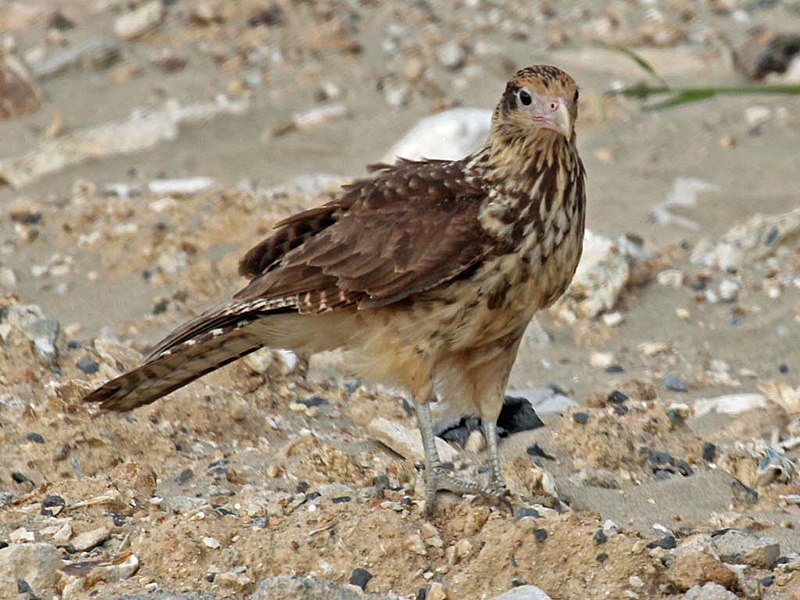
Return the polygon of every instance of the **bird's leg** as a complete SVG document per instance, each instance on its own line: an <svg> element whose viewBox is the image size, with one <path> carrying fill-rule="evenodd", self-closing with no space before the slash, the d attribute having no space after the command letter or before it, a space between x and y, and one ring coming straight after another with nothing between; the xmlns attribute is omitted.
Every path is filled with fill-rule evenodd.
<svg viewBox="0 0 800 600"><path fill-rule="evenodd" d="M479 495L510 510L510 505L505 497L505 489L503 484L503 494L498 494L494 488L486 489L476 482L467 479L448 476L442 466L435 444L435 437L433 429L433 422L428 402L418 402L415 398L414 402L425 455L425 518L431 518L435 504L437 491L447 491L457 494L470 494ZM495 431L495 458L496 456L496 429ZM497 461L497 469L499 474L499 461Z"/></svg>
<svg viewBox="0 0 800 600"><path fill-rule="evenodd" d="M483 429L487 447L487 452L489 457L490 475L491 486L499 495L504 496L508 493L505 481L503 477L498 454L498 438L496 422L490 419L483 419Z"/></svg>

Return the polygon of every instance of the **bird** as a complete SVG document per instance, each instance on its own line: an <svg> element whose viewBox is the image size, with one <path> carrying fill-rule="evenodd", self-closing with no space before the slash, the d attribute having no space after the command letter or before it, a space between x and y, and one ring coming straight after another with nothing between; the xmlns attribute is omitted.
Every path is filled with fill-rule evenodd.
<svg viewBox="0 0 800 600"><path fill-rule="evenodd" d="M343 186L333 200L282 220L239 261L239 273L250 280L238 293L175 329L153 348L141 365L95 389L83 399L106 410L127 411L152 402L225 365L263 347L292 350L305 354L342 348L349 357L348 366L364 380L403 388L413 403L424 449L425 517L432 516L438 491L476 495L509 508L509 494L499 460L497 423L510 373L525 329L536 312L553 304L566 290L580 261L585 224L585 170L576 145L575 123L578 115L579 89L573 78L557 67L538 64L518 70L507 83L493 114L488 138L478 150L459 160L398 160L369 166L367 176ZM447 473L436 450L431 404L435 403L446 414L480 416L488 457L489 484Z"/></svg>

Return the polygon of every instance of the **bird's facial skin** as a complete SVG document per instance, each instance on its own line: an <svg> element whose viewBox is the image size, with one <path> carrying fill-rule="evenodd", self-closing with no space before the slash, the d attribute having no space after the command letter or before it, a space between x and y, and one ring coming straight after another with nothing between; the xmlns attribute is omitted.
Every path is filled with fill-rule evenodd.
<svg viewBox="0 0 800 600"><path fill-rule="evenodd" d="M568 140L572 138L574 124L568 100L562 96L534 95L524 86L517 92L520 102L520 108L528 110L535 126L552 130L565 136Z"/></svg>

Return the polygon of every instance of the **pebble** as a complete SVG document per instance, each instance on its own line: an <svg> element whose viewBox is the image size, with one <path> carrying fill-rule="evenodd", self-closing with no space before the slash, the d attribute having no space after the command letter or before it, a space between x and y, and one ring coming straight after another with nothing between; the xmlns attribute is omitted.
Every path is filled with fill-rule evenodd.
<svg viewBox="0 0 800 600"><path fill-rule="evenodd" d="M534 538L537 543L542 543L548 538L548 534L546 530L542 528L535 528L533 531Z"/></svg>
<svg viewBox="0 0 800 600"><path fill-rule="evenodd" d="M586 425L589 421L589 414L584 412L576 412L572 414L573 421L581 425Z"/></svg>
<svg viewBox="0 0 800 600"><path fill-rule="evenodd" d="M18 284L17 277L15 272L12 268L8 267L0 267L0 289L4 289L8 291L12 291L16 289Z"/></svg>
<svg viewBox="0 0 800 600"><path fill-rule="evenodd" d="M593 535L593 541L597 544L603 544L607 542L607 536L603 529L597 529Z"/></svg>
<svg viewBox="0 0 800 600"><path fill-rule="evenodd" d="M744 564L762 568L770 568L780 555L780 544L768 537L760 537L743 530L735 529L730 529L716 536L712 535L712 544L721 561L739 564Z"/></svg>
<svg viewBox="0 0 800 600"><path fill-rule="evenodd" d="M130 40L142 37L152 32L159 26L166 16L166 11L164 3L160 0L150 0L137 8L117 18L114 24L114 32L117 37L123 40Z"/></svg>
<svg viewBox="0 0 800 600"><path fill-rule="evenodd" d="M418 430L413 430L399 423L385 418L379 417L370 422L368 429L371 436L405 458L417 462L424 462L424 453L421 436ZM458 452L443 440L436 438L436 447L442 462L452 462L458 457Z"/></svg>
<svg viewBox="0 0 800 600"><path fill-rule="evenodd" d="M514 520L517 521L523 518L528 517L537 518L541 515L535 508L529 507L522 507L517 509L514 515Z"/></svg>
<svg viewBox="0 0 800 600"><path fill-rule="evenodd" d="M426 597L426 600L448 600L448 595L442 583L437 582L433 582L428 589Z"/></svg>
<svg viewBox="0 0 800 600"><path fill-rule="evenodd" d="M67 522L60 527L55 531L52 537L52 541L56 544L63 545L67 544L72 537L73 531L71 523Z"/></svg>
<svg viewBox="0 0 800 600"><path fill-rule="evenodd" d="M671 535L668 535L658 540L655 540L647 544L647 548L662 548L667 550L676 548L677 545L675 537Z"/></svg>
<svg viewBox="0 0 800 600"><path fill-rule="evenodd" d="M102 544L110 538L111 533L109 529L105 527L101 527L96 529L88 531L78 535L72 540L71 545L78 551L86 551Z"/></svg>
<svg viewBox="0 0 800 600"><path fill-rule="evenodd" d="M688 386L685 381L680 378L676 376L669 375L663 377L660 382L663 387L668 390L685 393L688 392Z"/></svg>
<svg viewBox="0 0 800 600"><path fill-rule="evenodd" d="M368 583L373 576L368 570L359 567L359 568L354 569L350 576L349 583L358 587L365 591Z"/></svg>
<svg viewBox="0 0 800 600"><path fill-rule="evenodd" d="M497 426L509 434L532 430L539 428L544 426L544 422L540 419L531 403L525 399L506 395L504 398L504 402L497 420Z"/></svg>
<svg viewBox="0 0 800 600"><path fill-rule="evenodd" d="M667 571L667 577L672 584L682 591L688 590L696 585L702 585L710 581L728 588L735 586L737 582L737 575L711 553L706 551L689 550L684 552L676 552L672 563Z"/></svg>
<svg viewBox="0 0 800 600"><path fill-rule="evenodd" d="M427 548L424 540L421 535L417 534L410 534L405 540L404 544L407 549L416 554L422 556L427 556Z"/></svg>
<svg viewBox="0 0 800 600"><path fill-rule="evenodd" d="M730 279L723 279L719 285L719 297L722 302L735 302L738 298L741 287L738 283Z"/></svg>
<svg viewBox="0 0 800 600"><path fill-rule="evenodd" d="M619 527L616 523L609 519L606 519L604 522L602 527L603 531L607 536L616 535L620 532Z"/></svg>
<svg viewBox="0 0 800 600"><path fill-rule="evenodd" d="M204 536L202 539L203 544L207 547L211 549L219 549L221 546L221 544L216 538L208 536Z"/></svg>
<svg viewBox="0 0 800 600"><path fill-rule="evenodd" d="M686 600L737 600L738 596L724 587L714 582L709 582L701 586L696 585L689 589L683 597Z"/></svg>
<svg viewBox="0 0 800 600"><path fill-rule="evenodd" d="M23 64L10 54L0 51L0 121L36 112L41 108L42 94L37 84L27 71Z"/></svg>
<svg viewBox="0 0 800 600"><path fill-rule="evenodd" d="M57 573L63 564L58 550L52 545L44 543L29 543L25 544L12 544L0 550L0 589L7 592L18 589L17 584L20 580L25 582L35 596L42 598L49 597L48 593L52 592L57 580Z"/></svg>
<svg viewBox="0 0 800 600"><path fill-rule="evenodd" d="M65 499L60 496L56 495L48 495L42 500L40 514L48 516L57 516L66 505Z"/></svg>
<svg viewBox="0 0 800 600"><path fill-rule="evenodd" d="M492 600L551 600L551 597L542 590L534 585L525 584L513 588L492 598Z"/></svg>
<svg viewBox="0 0 800 600"><path fill-rule="evenodd" d="M77 368L86 374L91 375L97 373L99 369L99 364L95 361L87 357L82 357L76 364Z"/></svg>
<svg viewBox="0 0 800 600"><path fill-rule="evenodd" d="M441 65L450 70L457 70L463 67L466 61L466 53L461 45L453 41L444 44L437 49L436 54L437 59Z"/></svg>
<svg viewBox="0 0 800 600"><path fill-rule="evenodd" d="M598 368L606 368L615 363L615 358L613 354L608 352L593 352L590 356L590 366Z"/></svg>
<svg viewBox="0 0 800 600"><path fill-rule="evenodd" d="M682 271L677 269L667 269L658 273L656 277L658 284L666 287L679 288L683 285L684 279L684 275Z"/></svg>

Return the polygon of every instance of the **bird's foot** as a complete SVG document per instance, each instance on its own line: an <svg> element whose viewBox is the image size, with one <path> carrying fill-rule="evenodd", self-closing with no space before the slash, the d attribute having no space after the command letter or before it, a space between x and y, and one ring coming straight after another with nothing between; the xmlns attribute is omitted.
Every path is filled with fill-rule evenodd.
<svg viewBox="0 0 800 600"><path fill-rule="evenodd" d="M425 481L426 486L425 501L425 518L431 518L435 505L437 492L445 491L460 495L467 494L478 496L491 503L512 513L513 508L509 499L510 493L503 482L496 483L488 487L482 485L470 479L450 476L442 467L437 466L426 470Z"/></svg>

